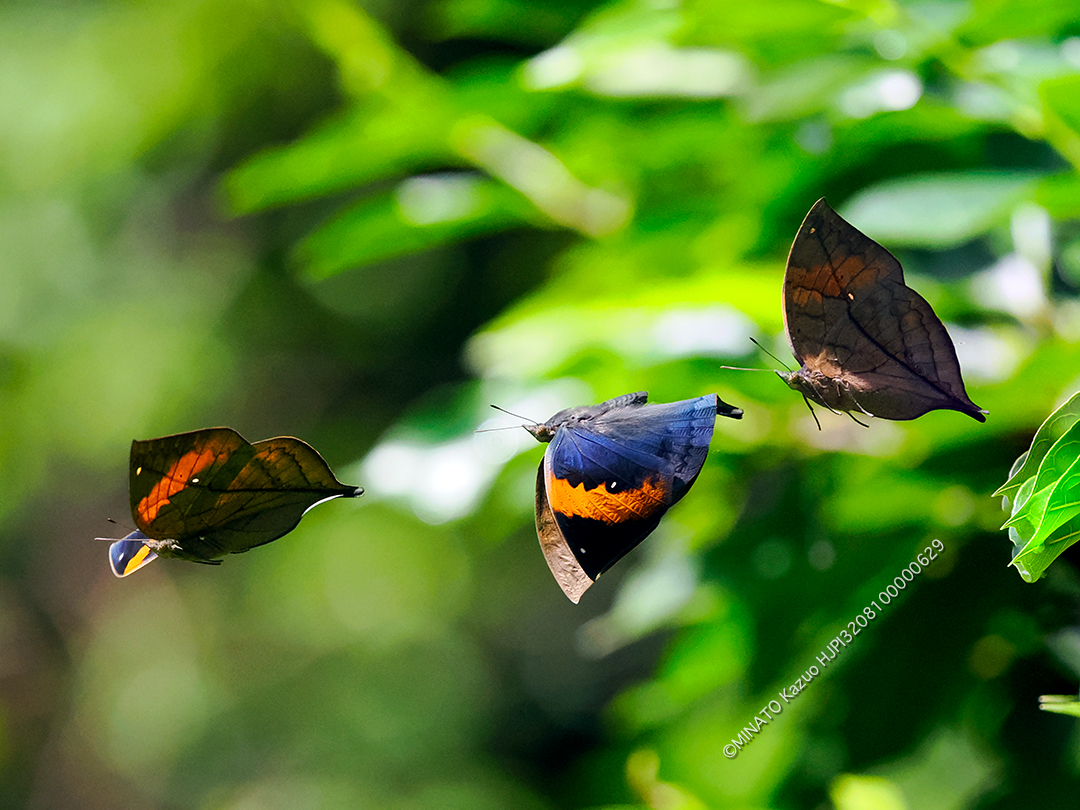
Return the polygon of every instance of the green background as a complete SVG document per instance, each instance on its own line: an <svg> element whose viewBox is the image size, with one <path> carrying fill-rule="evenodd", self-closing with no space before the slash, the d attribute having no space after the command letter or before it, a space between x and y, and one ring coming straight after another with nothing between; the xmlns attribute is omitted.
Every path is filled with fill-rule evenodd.
<svg viewBox="0 0 1080 810"><path fill-rule="evenodd" d="M1045 415L1080 386L1080 11L1044 0L950 2L403 0L34 2L0 7L0 808L285 808L989 808L1070 806L1080 787L1080 745L1075 718L1039 712L1038 695L1076 692L1080 670L1075 546L1030 586L1014 572L997 488ZM971 398L990 412L986 424L943 410L910 423L855 422L819 410L820 432L800 398L769 373L723 371L722 364L774 368L749 337L789 359L779 303L786 251L805 213L820 196L902 260L909 283L931 302L955 340ZM532 528L533 479L543 450L522 429L474 434L475 428L517 425L490 402L534 419L639 389L665 402L715 391L747 412L742 422L720 419L701 479L652 536L572 606L551 579ZM253 440L288 434L307 439L364 498L321 505L287 538L213 568L166 560L117 581L95 537L124 533L130 440L226 424ZM946 550L822 669L827 646L935 538ZM822 671L731 760L723 748L814 664Z"/></svg>

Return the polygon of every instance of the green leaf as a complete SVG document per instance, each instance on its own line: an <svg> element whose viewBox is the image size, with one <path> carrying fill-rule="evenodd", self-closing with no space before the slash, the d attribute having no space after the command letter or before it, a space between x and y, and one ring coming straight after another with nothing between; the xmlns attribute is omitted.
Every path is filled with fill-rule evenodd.
<svg viewBox="0 0 1080 810"><path fill-rule="evenodd" d="M1005 495L1015 491L1012 515L1004 525L1015 547L1012 563L1026 581L1032 582L1038 579L1053 560L1062 552L1080 539L1080 425L1077 421L1078 393L1049 417L1037 433L1030 450L1021 456L1014 465L1009 481L995 493Z"/></svg>
<svg viewBox="0 0 1080 810"><path fill-rule="evenodd" d="M1046 209L1053 219L1075 219L1080 218L1080 177L1074 172L1070 171L1046 176L1039 184L1035 191L1034 201Z"/></svg>
<svg viewBox="0 0 1080 810"><path fill-rule="evenodd" d="M1029 450L1020 456L1010 472L1010 478L992 495L997 496L1007 496L1019 489L1025 480L1036 474L1043 460L1052 446L1068 431L1075 425L1080 416L1080 392L1078 392L1051 414L1042 424L1036 433Z"/></svg>
<svg viewBox="0 0 1080 810"><path fill-rule="evenodd" d="M1007 221L1012 209L1019 203L1033 197L1039 175L1027 172L993 171L914 175L880 183L856 195L840 210L843 216L885 244L938 248L960 245Z"/></svg>
<svg viewBox="0 0 1080 810"><path fill-rule="evenodd" d="M1057 713L1068 714L1076 717L1080 717L1080 699L1075 695L1043 695L1039 698L1041 710Z"/></svg>
<svg viewBox="0 0 1080 810"><path fill-rule="evenodd" d="M1048 510L1060 508L1069 490L1080 478L1080 468L1077 464L1080 453L1080 425L1073 425L1050 449L1041 463L1034 481L1032 496L1022 506L1015 508L1012 516L1002 527L1015 526L1026 520L1035 530L1036 536L1043 533L1041 527Z"/></svg>
<svg viewBox="0 0 1080 810"><path fill-rule="evenodd" d="M1073 518L1057 528L1045 542L1030 541L1025 542L1014 528L1009 529L1010 537L1016 547L1011 564L1015 567L1026 582L1034 582L1041 576L1057 556L1080 539L1080 515Z"/></svg>
<svg viewBox="0 0 1080 810"><path fill-rule="evenodd" d="M460 162L447 145L452 118L445 105L430 98L410 111L402 104L373 104L328 122L293 144L256 155L232 171L226 179L225 188L233 212L247 214L315 198L402 174ZM414 126L401 126L406 113Z"/></svg>

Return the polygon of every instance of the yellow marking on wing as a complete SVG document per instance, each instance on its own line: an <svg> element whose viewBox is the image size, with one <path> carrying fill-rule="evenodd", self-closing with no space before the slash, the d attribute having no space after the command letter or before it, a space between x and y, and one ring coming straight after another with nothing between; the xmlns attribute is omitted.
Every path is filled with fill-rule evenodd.
<svg viewBox="0 0 1080 810"><path fill-rule="evenodd" d="M549 501L553 510L567 517L580 517L602 521L609 524L616 524L626 520L646 518L668 502L669 488L664 482L648 479L638 489L626 489L610 492L605 484L586 490L584 483L572 486L566 481L549 474L547 484Z"/></svg>
<svg viewBox="0 0 1080 810"><path fill-rule="evenodd" d="M147 557L153 552L148 546L143 545L139 550L126 564L122 575L126 576L141 568L147 561Z"/></svg>

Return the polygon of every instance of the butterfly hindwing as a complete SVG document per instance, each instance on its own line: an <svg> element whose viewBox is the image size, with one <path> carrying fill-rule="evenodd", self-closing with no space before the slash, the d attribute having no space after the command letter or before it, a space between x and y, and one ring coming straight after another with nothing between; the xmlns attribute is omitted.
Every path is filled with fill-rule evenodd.
<svg viewBox="0 0 1080 810"><path fill-rule="evenodd" d="M621 454L610 444L585 430L567 427L561 430L545 454L544 468L547 499L559 529L585 573L594 580L653 530L672 502L672 484L671 465L665 459L655 458L655 468L645 467ZM565 456L573 456L573 462L567 465Z"/></svg>

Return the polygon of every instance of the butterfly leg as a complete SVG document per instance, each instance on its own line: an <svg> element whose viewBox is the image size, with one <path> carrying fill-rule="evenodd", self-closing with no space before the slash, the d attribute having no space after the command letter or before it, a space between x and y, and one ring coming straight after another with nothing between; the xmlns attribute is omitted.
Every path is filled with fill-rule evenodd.
<svg viewBox="0 0 1080 810"><path fill-rule="evenodd" d="M812 406L811 402L808 397L804 393L803 398L806 404L817 425L819 432L822 430L820 423Z"/></svg>
<svg viewBox="0 0 1080 810"><path fill-rule="evenodd" d="M873 418L873 414L866 410L858 401L852 392L851 397L861 413ZM868 428L869 426L859 420L848 410L848 415L858 424L864 427Z"/></svg>
<svg viewBox="0 0 1080 810"><path fill-rule="evenodd" d="M855 422L861 426L868 428L869 426L858 419L850 412L847 412L847 415Z"/></svg>

